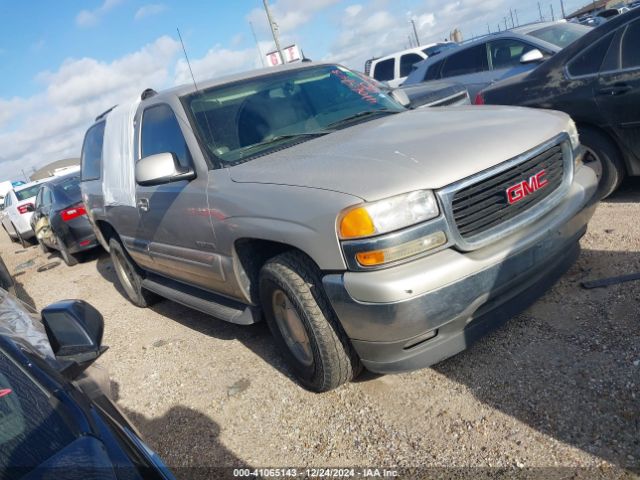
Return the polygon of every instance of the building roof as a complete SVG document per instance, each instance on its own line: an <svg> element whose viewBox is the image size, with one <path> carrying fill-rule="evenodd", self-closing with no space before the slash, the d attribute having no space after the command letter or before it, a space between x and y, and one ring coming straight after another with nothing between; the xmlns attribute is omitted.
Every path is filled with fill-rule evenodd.
<svg viewBox="0 0 640 480"><path fill-rule="evenodd" d="M30 176L30 180L34 181L44 179L53 176L55 169L62 168L72 166L77 166L81 163L79 158L69 158L55 161L44 166L37 170Z"/></svg>

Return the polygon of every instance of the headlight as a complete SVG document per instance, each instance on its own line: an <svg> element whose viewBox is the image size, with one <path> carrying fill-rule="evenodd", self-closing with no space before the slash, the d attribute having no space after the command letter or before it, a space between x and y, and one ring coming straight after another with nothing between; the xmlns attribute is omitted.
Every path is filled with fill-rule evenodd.
<svg viewBox="0 0 640 480"><path fill-rule="evenodd" d="M379 201L351 208L343 211L338 220L338 232L341 239L350 239L366 237L382 234L394 231L437 217L439 212L436 200L431 191L421 190L393 197Z"/></svg>
<svg viewBox="0 0 640 480"><path fill-rule="evenodd" d="M572 147L575 150L580 144L579 136L577 128L575 122L572 120L570 120L567 130L568 135L569 135Z"/></svg>

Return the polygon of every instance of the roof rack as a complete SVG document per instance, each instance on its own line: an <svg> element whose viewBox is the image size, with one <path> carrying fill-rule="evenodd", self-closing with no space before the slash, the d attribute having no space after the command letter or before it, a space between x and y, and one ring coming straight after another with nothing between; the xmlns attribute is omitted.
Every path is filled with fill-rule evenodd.
<svg viewBox="0 0 640 480"><path fill-rule="evenodd" d="M144 99L150 98L156 95L157 95L157 93L154 89L150 88L148 88L144 90L141 95L141 100L146 100Z"/></svg>
<svg viewBox="0 0 640 480"><path fill-rule="evenodd" d="M103 118L117 106L117 104L98 115L95 119L96 122Z"/></svg>

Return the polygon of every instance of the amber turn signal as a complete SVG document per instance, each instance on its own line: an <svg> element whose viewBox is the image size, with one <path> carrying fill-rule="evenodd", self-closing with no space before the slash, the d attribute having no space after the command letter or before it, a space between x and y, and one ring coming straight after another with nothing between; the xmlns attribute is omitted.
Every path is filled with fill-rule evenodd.
<svg viewBox="0 0 640 480"><path fill-rule="evenodd" d="M376 231L373 221L365 208L361 207L352 210L345 214L341 219L339 229L341 239L355 238L372 235Z"/></svg>

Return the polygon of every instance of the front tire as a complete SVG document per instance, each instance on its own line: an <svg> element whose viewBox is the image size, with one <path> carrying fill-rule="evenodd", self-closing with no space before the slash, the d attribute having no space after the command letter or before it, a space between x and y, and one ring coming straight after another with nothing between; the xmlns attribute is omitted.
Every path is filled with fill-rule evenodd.
<svg viewBox="0 0 640 480"><path fill-rule="evenodd" d="M149 307L158 301L160 297L142 287L142 283L144 279L144 273L132 260L117 239L111 238L109 241L110 254L114 268L120 284L125 292L128 299L136 306L143 308Z"/></svg>
<svg viewBox="0 0 640 480"><path fill-rule="evenodd" d="M585 164L589 165L590 162L594 162L593 168L599 176L598 194L600 199L604 199L613 193L620 185L625 176L625 169L623 161L615 144L610 140L608 136L594 128L583 127L579 130L581 144L588 150L585 156Z"/></svg>
<svg viewBox="0 0 640 480"><path fill-rule="evenodd" d="M358 357L332 309L324 292L318 270L308 258L298 252L287 252L271 259L262 268L260 274L260 298L267 323L273 335L277 346L291 368L297 380L305 387L312 391L321 392L333 389L355 378L360 372L362 368Z"/></svg>
<svg viewBox="0 0 640 480"><path fill-rule="evenodd" d="M23 249L27 247L27 243L21 235L15 226L12 223L18 244L19 242Z"/></svg>

